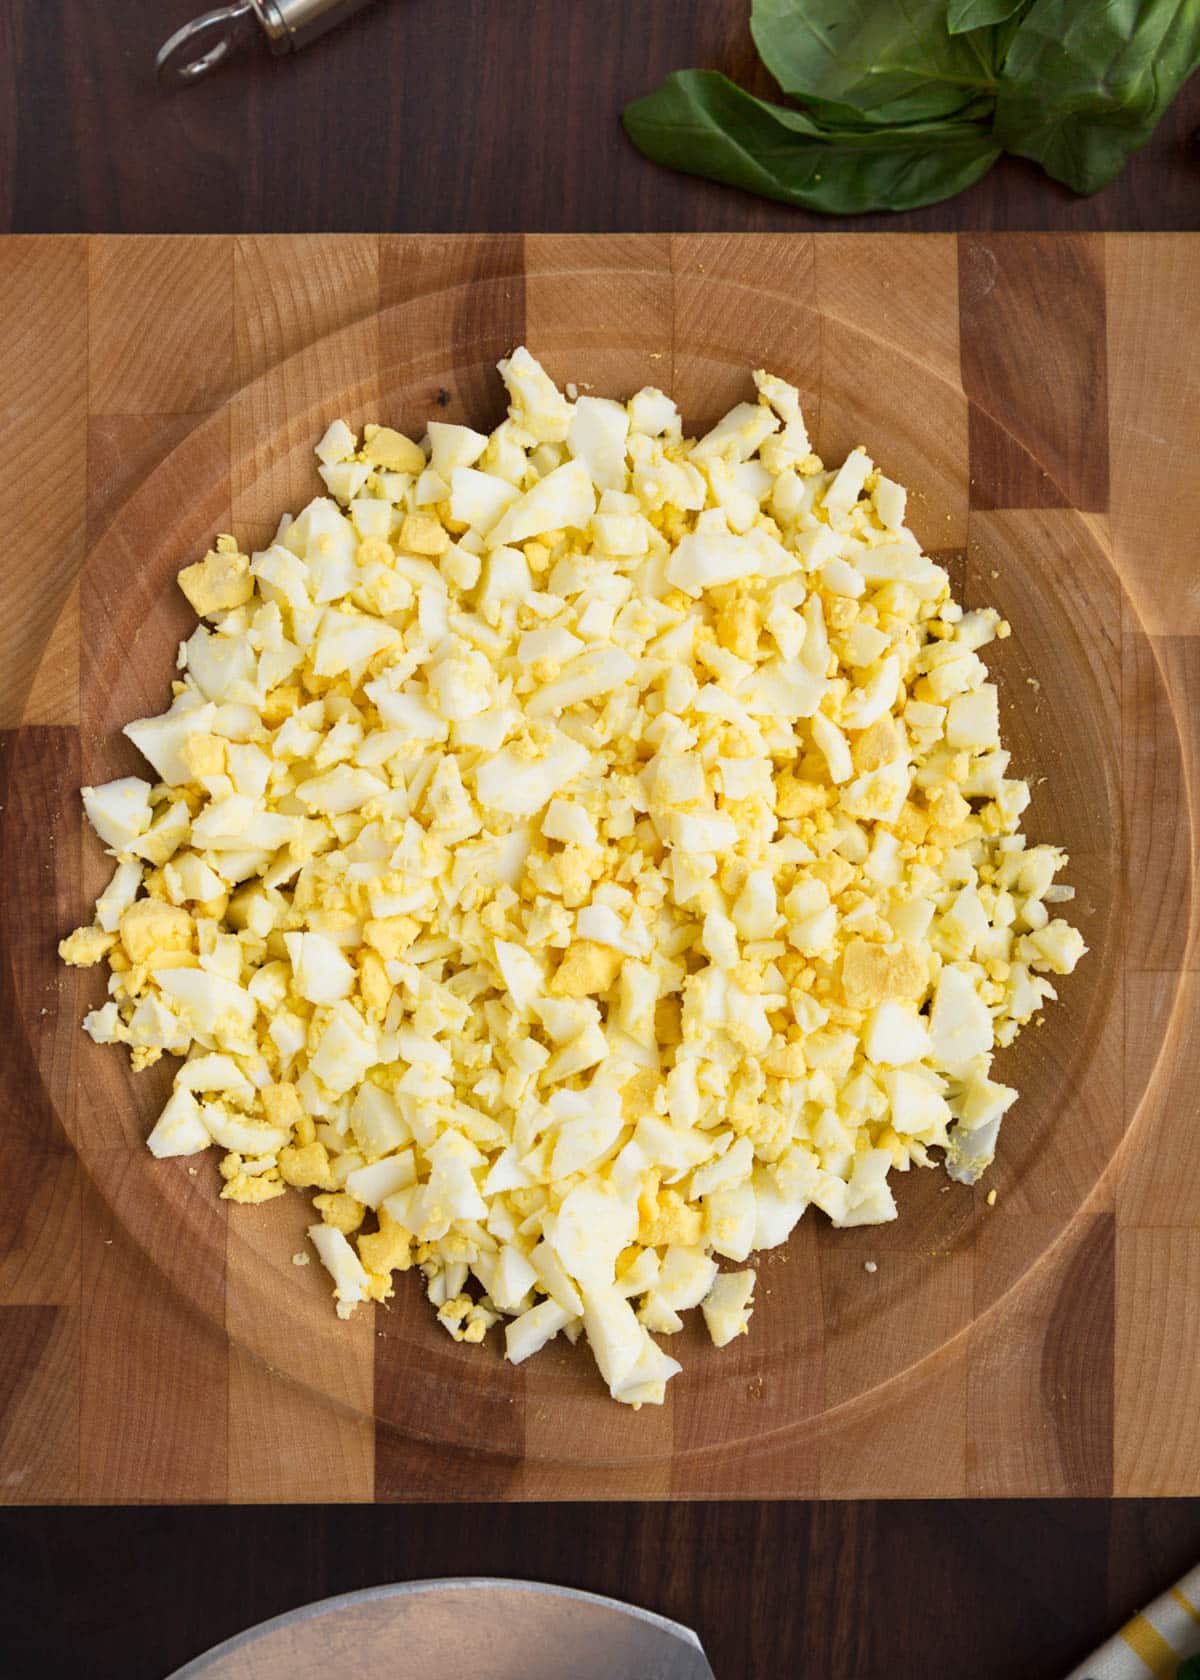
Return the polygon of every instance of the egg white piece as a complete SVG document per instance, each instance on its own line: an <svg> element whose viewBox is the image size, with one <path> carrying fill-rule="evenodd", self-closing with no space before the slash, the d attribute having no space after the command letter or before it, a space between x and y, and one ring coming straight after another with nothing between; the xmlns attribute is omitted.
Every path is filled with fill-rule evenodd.
<svg viewBox="0 0 1200 1680"><path fill-rule="evenodd" d="M1086 950L1059 907L1066 856L1021 834L1030 788L1008 773L999 697L980 652L1010 628L989 608L965 613L905 523L908 496L859 447L831 471L812 453L797 388L760 370L754 393L695 441L667 393L568 396L523 347L500 364L510 410L491 435L437 419L420 443L386 426L331 424L315 449L325 491L251 555L226 535L179 579L201 622L181 648L168 709L125 727L150 771L82 791L86 815L116 864L90 923L61 942L64 961L108 965L108 996L84 1021L96 1042L126 1045L136 1066L184 1057L148 1145L161 1158L221 1147L222 1197L253 1205L297 1189L313 1193L312 1244L331 1277L339 1315L393 1295L395 1273L418 1267L440 1324L458 1341L479 1343L503 1319L507 1358L524 1362L558 1337L587 1338L608 1391L622 1404L660 1404L679 1366L660 1346L698 1306L718 1348L748 1331L755 1297L751 1253L783 1244L810 1205L843 1227L895 1218L890 1174L937 1161L968 1184L988 1168L1016 1092L993 1077L994 1057L1043 1007Z"/></svg>

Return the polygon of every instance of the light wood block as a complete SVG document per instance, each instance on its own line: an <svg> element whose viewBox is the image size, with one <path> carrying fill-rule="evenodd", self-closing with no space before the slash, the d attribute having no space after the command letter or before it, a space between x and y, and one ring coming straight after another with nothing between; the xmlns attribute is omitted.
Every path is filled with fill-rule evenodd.
<svg viewBox="0 0 1200 1680"><path fill-rule="evenodd" d="M1195 891L1200 700L1193 399L1200 372L1200 240L1191 236L737 236L681 235L0 240L0 444L9 467L0 494L9 607L0 636L0 885L6 934L0 1044L0 1500L323 1500L1164 1494L1200 1491L1200 1173L1196 1167L1198 986ZM750 392L749 370L766 365L800 383L812 436L831 459L860 441L912 491L912 522L969 604L997 604L1014 634L989 650L1015 769L1035 784L1028 831L1065 844L1090 957L999 1067L1020 1090L985 1197L926 1172L902 1179L894 1225L840 1233L810 1214L785 1250L763 1257L751 1335L719 1353L693 1324L676 1343L686 1367L664 1408L631 1413L607 1401L585 1350L556 1346L524 1367L448 1341L410 1276L389 1306L338 1322L317 1266L293 1267L308 1214L299 1197L255 1211L220 1202L213 1161L153 1163L141 1145L171 1078L166 1066L139 1074L80 1034L79 1019L103 995L100 973L63 970L53 949L103 885L111 863L80 825L78 786L141 767L119 726L162 705L189 613L173 577L224 529L262 545L282 513L320 490L309 451L330 418L381 419L418 432L429 415L491 427L504 411L494 361L523 340L564 380L617 396L654 383L675 394L693 432Z"/></svg>

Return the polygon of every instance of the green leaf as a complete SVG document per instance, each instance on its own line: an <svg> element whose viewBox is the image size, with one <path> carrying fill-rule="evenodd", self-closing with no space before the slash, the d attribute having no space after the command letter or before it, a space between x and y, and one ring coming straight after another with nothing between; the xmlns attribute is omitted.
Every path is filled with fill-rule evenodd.
<svg viewBox="0 0 1200 1680"><path fill-rule="evenodd" d="M1010 46L1034 0L1025 0L1025 3L1005 20L992 28L993 48L993 60L997 67L998 76L1006 61Z"/></svg>
<svg viewBox="0 0 1200 1680"><path fill-rule="evenodd" d="M647 156L671 168L708 177L779 201L830 214L847 215L879 210L903 210L933 203L958 193L985 174L1001 152L985 128L976 123L947 121L915 124L903 129L824 129L808 115L757 99L716 71L685 71L672 74L654 93L625 107L624 124L631 139Z"/></svg>
<svg viewBox="0 0 1200 1680"><path fill-rule="evenodd" d="M1180 87L1200 64L1200 0L1094 0L1036 0L1017 31L1005 60L997 97L996 138L1007 150L1038 161L1050 175L1081 193L1092 194L1113 179L1133 152L1143 145Z"/></svg>
<svg viewBox="0 0 1200 1680"><path fill-rule="evenodd" d="M994 25L1005 21L1024 4L1024 0L948 0L947 11L947 28L952 36L978 28Z"/></svg>
<svg viewBox="0 0 1200 1680"><path fill-rule="evenodd" d="M996 66L992 58L990 32L951 36L946 24L946 0L904 0L900 4L882 5L876 0L752 0L751 31L760 56L787 94L813 102L818 115L827 114L830 103L866 113L888 108L888 120L926 120L955 115L969 99L994 89Z"/></svg>
<svg viewBox="0 0 1200 1680"><path fill-rule="evenodd" d="M950 120L958 121L991 120L996 102L991 92L971 93L970 89L958 89L954 98L946 98L943 90L934 87L926 93L919 93L863 111L849 104L802 95L797 97L806 113L824 129L857 129L861 130L902 129L918 124Z"/></svg>

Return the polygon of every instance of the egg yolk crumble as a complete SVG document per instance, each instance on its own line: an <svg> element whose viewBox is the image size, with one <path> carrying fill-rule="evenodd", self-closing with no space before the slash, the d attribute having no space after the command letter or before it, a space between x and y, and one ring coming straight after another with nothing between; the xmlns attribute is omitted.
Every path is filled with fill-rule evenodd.
<svg viewBox="0 0 1200 1680"><path fill-rule="evenodd" d="M943 1160L953 1178L972 1183L989 1164L1014 1090L992 1077L993 1058L1041 1008L1086 949L1078 931L1054 914L1064 853L1022 837L1028 784L1012 778L982 648L1010 630L993 610L964 611L905 524L906 494L859 448L830 470L812 452L796 388L759 371L755 397L691 440L670 397L649 387L625 402L562 393L524 348L501 363L509 415L491 434L432 420L421 444L385 426L332 424L315 451L326 490L253 555L225 535L178 579L200 622L180 650L170 709L125 728L154 773L82 790L87 817L116 862L92 921L61 942L65 962L108 965L108 1000L84 1021L97 1043L127 1045L135 1067L183 1057L148 1147L161 1158L220 1148L224 1197L243 1204L312 1193L311 1243L332 1277L339 1314L392 1296L396 1273L419 1267L439 1321L457 1341L478 1342L502 1319L509 1360L582 1333L615 1400L659 1404L679 1365L660 1345L698 1305L718 1346L747 1330L754 1293L751 1253L783 1243L810 1203L842 1227L894 1218L890 1173Z"/></svg>

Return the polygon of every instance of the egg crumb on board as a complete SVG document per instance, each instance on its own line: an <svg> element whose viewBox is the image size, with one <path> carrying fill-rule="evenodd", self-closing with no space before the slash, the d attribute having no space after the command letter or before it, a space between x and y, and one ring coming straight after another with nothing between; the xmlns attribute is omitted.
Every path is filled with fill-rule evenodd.
<svg viewBox="0 0 1200 1680"><path fill-rule="evenodd" d="M660 1346L698 1305L718 1347L746 1332L754 1305L752 1253L782 1244L810 1203L843 1228L895 1218L889 1174L943 1159L951 1177L971 1184L990 1163L1014 1090L992 1078L992 1063L1086 951L1078 931L1054 914L1064 853L1020 834L1029 786L1008 776L997 698L979 650L1010 629L992 609L964 611L905 524L906 494L859 448L831 470L811 450L797 389L772 375L700 439L687 439L671 397L648 387L626 402L563 394L523 347L498 365L511 405L491 435L433 420L421 445L388 427L333 422L315 450L326 489L255 555L224 535L179 581L202 621L180 648L170 709L124 729L154 771L82 790L87 817L116 862L93 919L61 942L65 962L109 965L108 1000L84 1021L94 1041L128 1045L135 1067L184 1057L148 1145L161 1158L221 1148L223 1198L254 1205L299 1189L314 1194L313 1248L332 1278L339 1316L393 1295L395 1273L419 1268L439 1322L457 1342L479 1342L501 1320L510 1361L584 1334L615 1400L659 1404L679 1365Z"/></svg>

